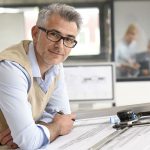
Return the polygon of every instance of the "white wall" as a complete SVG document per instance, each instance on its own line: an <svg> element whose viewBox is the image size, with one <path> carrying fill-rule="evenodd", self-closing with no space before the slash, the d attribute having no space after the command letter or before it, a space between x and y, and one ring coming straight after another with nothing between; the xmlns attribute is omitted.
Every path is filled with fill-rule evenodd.
<svg viewBox="0 0 150 150"><path fill-rule="evenodd" d="M25 38L24 25L24 20L23 13L0 13L0 21L1 19L0 28L0 51L1 51L7 47L13 44L15 44L19 42L23 39Z"/></svg>
<svg viewBox="0 0 150 150"><path fill-rule="evenodd" d="M137 104L144 103L150 103L150 81L137 81L135 82L132 81L128 82L117 82L116 85L116 103L118 106L125 105Z"/></svg>

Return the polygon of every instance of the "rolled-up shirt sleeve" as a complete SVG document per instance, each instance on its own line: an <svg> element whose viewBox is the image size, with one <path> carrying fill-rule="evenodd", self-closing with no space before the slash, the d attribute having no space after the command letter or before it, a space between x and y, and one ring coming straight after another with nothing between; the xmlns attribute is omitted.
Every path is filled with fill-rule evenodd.
<svg viewBox="0 0 150 150"><path fill-rule="evenodd" d="M27 94L29 83L29 78L25 75L27 75L27 72L19 65L6 61L1 61L0 64L0 108L4 116L11 131L11 134L13 138L13 142L14 142L22 149L29 150L33 149L31 150L37 149L41 147L45 144L49 142L49 140L48 140L50 136L49 130L44 126L35 124L35 122L33 119L32 115L31 106L27 99L28 97L28 92Z"/></svg>

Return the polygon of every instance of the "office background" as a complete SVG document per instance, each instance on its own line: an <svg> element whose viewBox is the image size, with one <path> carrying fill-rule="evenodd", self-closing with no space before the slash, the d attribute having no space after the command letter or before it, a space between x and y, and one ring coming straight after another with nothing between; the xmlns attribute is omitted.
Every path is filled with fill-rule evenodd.
<svg viewBox="0 0 150 150"><path fill-rule="evenodd" d="M137 52L141 52L146 50L147 41L150 39L150 32L149 28L150 24L149 18L150 10L150 1L148 0L84 0L62 0L60 1L48 0L0 0L0 18L1 22L0 27L0 44L0 50L2 50L11 44L18 42L21 40L31 38L30 32L30 28L34 25L39 9L45 5L52 2L64 2L76 7L82 14L85 20L81 34L78 38L80 45L77 49L73 51L69 59L65 62L65 66L72 65L79 66L82 64L89 64L100 65L104 63L113 64L115 69L115 49L117 44L122 37L129 23L137 23L140 29L140 33ZM122 78L117 78L114 70L113 74L114 80L114 97L112 100L108 99L109 100L104 99L89 101L83 100L77 101L75 100L71 102L73 110L83 109L97 109L105 107L110 107L115 104L117 106L134 104L145 103L150 102L150 94L149 90L150 86L150 77ZM87 24L91 22L94 24ZM87 11L89 13L87 16Z"/></svg>

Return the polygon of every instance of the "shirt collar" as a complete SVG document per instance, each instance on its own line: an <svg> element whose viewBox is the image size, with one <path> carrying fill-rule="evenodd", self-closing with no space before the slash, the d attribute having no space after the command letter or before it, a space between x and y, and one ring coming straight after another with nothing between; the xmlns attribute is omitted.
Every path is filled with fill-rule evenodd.
<svg viewBox="0 0 150 150"><path fill-rule="evenodd" d="M41 77L40 68L39 68L35 54L33 43L32 41L29 45L29 49L28 56L31 64L33 77Z"/></svg>

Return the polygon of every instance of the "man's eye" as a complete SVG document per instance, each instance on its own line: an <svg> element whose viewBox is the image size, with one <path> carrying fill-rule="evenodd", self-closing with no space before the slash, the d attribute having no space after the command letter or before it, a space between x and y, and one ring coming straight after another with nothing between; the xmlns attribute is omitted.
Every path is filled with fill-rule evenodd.
<svg viewBox="0 0 150 150"><path fill-rule="evenodd" d="M56 38L60 37L60 35L54 32L50 32L50 34L49 32L50 36L56 37Z"/></svg>
<svg viewBox="0 0 150 150"><path fill-rule="evenodd" d="M74 39L69 38L65 38L65 41L69 43L74 43Z"/></svg>

